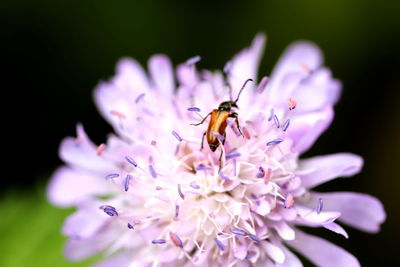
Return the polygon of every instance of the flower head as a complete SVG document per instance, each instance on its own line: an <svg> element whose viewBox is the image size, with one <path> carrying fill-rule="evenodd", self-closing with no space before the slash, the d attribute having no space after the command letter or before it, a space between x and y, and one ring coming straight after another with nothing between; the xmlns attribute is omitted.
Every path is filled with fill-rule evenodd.
<svg viewBox="0 0 400 267"><path fill-rule="evenodd" d="M298 251L317 265L352 266L360 265L356 258L339 247L324 240L300 231L298 226L322 227L347 237L347 233L338 222L369 232L376 232L385 218L383 207L377 199L364 194L348 192L320 193L312 191L313 187L338 177L348 177L360 172L363 162L360 157L347 152L304 159L299 158L329 125L333 118L333 107L339 96L341 87L340 82L332 78L330 70L323 66L321 53L315 45L305 42L296 43L289 47L271 75L257 80L257 70L265 40L264 35L257 35L251 46L235 56L225 67L223 72L197 71L195 64L201 58L195 57L178 66L175 72L169 59L163 55L155 55L148 62L148 75L137 62L131 59L122 59L117 66L116 74L110 81L99 84L94 95L98 109L115 130L105 144L96 145L91 142L81 124L77 125L77 137L65 139L61 144L60 155L67 165L56 171L49 185L48 195L51 202L60 206L75 206L78 210L66 220L63 231L69 238L66 247L66 256L75 261L103 251L107 256L102 266L149 266L153 264L164 266L229 266L249 262L262 266L274 264L285 266L302 265L291 249ZM222 103L230 100L229 110ZM243 86L247 79L254 80ZM203 133L205 137L201 148Z"/></svg>

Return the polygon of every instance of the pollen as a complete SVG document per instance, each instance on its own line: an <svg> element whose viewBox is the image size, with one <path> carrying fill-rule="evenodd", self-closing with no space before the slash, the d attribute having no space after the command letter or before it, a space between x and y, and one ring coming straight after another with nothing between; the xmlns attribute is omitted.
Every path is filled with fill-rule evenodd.
<svg viewBox="0 0 400 267"><path fill-rule="evenodd" d="M97 147L96 154L97 156L101 156L104 151L106 147L107 146L103 143L101 144Z"/></svg>
<svg viewBox="0 0 400 267"><path fill-rule="evenodd" d="M288 104L289 110L292 110L296 108L297 102L294 100L290 98L288 100Z"/></svg>

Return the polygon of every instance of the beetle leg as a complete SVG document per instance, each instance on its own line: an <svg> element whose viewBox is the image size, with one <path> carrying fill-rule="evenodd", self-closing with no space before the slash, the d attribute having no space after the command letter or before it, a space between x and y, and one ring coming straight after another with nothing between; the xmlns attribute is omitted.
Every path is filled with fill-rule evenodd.
<svg viewBox="0 0 400 267"><path fill-rule="evenodd" d="M202 119L199 123L193 124L193 123L189 125L191 125L197 126L203 124L204 122L211 113L211 111L208 115L207 113L207 116Z"/></svg>
<svg viewBox="0 0 400 267"><path fill-rule="evenodd" d="M202 137L201 146L201 151L204 147L204 138L206 134L206 132L204 132Z"/></svg>
<svg viewBox="0 0 400 267"><path fill-rule="evenodd" d="M238 114L235 112L233 112L233 113L229 115L229 117L234 118L235 118L236 125L238 130L239 130L239 133L243 136L239 123L238 118Z"/></svg>

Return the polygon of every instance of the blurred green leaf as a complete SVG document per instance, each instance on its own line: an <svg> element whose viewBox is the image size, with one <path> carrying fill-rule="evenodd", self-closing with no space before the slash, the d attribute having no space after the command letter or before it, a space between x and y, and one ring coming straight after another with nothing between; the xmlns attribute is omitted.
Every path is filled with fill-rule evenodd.
<svg viewBox="0 0 400 267"><path fill-rule="evenodd" d="M70 209L66 210L58 209L50 205L46 200L44 194L44 186L40 186L38 190L37 188L32 192L9 192L0 200L0 209L2 212L2 217L0 221L0 235L2 240L0 244L0 251L1 257L0 264L2 267L33 266L87 266L94 262L94 258L77 263L66 260L63 255L63 247L66 239L61 233L61 229L63 222L67 216L74 211Z"/></svg>

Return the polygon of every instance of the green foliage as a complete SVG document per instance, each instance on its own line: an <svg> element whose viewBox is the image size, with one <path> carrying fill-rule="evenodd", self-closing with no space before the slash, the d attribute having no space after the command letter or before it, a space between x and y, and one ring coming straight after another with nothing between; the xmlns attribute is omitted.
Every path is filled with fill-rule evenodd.
<svg viewBox="0 0 400 267"><path fill-rule="evenodd" d="M2 212L0 223L0 234L1 238L0 247L0 266L5 267L29 266L30 267L41 266L39 267L54 266L60 267L65 266L88 266L95 261L92 259L77 263L66 260L63 255L63 247L66 239L61 233L61 229L63 222L67 216L74 211L70 209L66 210L58 209L52 206L46 201L43 190L44 186L39 189L35 188L32 192L9 192L0 199L0 209Z"/></svg>

